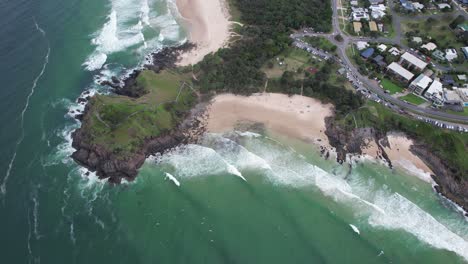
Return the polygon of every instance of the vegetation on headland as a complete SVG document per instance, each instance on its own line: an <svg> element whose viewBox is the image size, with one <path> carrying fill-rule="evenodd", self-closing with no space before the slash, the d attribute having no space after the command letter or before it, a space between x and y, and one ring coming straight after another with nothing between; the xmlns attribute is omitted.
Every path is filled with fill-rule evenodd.
<svg viewBox="0 0 468 264"><path fill-rule="evenodd" d="M194 71L198 76L201 92L215 91L231 92L241 94L248 94L260 91L266 80L266 74L260 69L267 61L285 51L291 44L290 34L292 29L298 29L302 27L313 27L318 31L331 31L331 1L311 0L261 0L257 1L243 0L232 0L231 3L241 12L241 19L245 26L239 29L241 37L233 42L229 48L222 49L214 54L209 55L200 63L194 67Z"/></svg>
<svg viewBox="0 0 468 264"><path fill-rule="evenodd" d="M96 95L89 101L88 110L84 120L82 129L86 130L88 144L104 146L106 150L117 156L124 157L141 148L146 139L159 136L172 130L182 118L181 114L192 107L194 100L192 90L187 86L182 85L188 78L179 74L166 71L157 74L149 70L144 70L138 76L133 88L143 92L143 96L136 98L118 95Z"/></svg>
<svg viewBox="0 0 468 264"><path fill-rule="evenodd" d="M364 106L356 110L349 113L345 118L339 119L339 123L347 129L350 130L357 128L372 127L383 134L394 131L400 131L415 139L420 143L424 144L433 153L449 165L453 175L457 178L468 178L468 161L466 152L468 145L468 134L455 132L455 131L440 129L422 121L415 120L406 116L400 115L375 102L370 101Z"/></svg>

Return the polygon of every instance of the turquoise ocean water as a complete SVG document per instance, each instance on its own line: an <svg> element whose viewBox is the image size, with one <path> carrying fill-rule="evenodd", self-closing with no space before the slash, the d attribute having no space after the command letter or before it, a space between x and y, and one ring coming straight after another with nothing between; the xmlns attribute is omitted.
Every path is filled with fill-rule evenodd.
<svg viewBox="0 0 468 264"><path fill-rule="evenodd" d="M0 4L0 123L0 251L1 263L466 263L468 259L468 223L452 205L434 193L430 185L401 171L393 171L379 164L358 162L349 174L349 168L321 158L314 147L294 140L275 136L233 132L228 135L207 135L199 145L183 146L167 154L148 159L136 182L113 187L93 177L83 177L84 171L68 158L72 151L69 140L70 131L79 126L70 115L84 107L74 101L85 90L107 92L96 83L115 74L122 75L141 64L149 52L184 41L186 33L178 25L173 3L165 0L2 0ZM171 180L172 176L179 182L179 187Z"/></svg>

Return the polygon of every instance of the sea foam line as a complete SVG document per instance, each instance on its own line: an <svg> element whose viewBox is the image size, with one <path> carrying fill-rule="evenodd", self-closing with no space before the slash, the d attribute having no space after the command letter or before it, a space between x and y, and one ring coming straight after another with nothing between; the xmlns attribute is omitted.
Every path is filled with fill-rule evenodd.
<svg viewBox="0 0 468 264"><path fill-rule="evenodd" d="M8 169L7 170L4 178L0 187L0 194L5 197L6 193L6 185L10 176L14 163L16 159L18 148L22 142L24 138L24 117L26 112L29 107L30 98L33 96L37 83L44 73L47 65L49 61L50 49L50 44L46 37L46 33L38 24L34 17L33 20L36 28L41 34L47 43L47 53L44 59L44 62L41 70L34 80L32 85L31 90L26 99L25 105L21 113L20 123L21 133L16 143L14 152L12 157L8 165Z"/></svg>

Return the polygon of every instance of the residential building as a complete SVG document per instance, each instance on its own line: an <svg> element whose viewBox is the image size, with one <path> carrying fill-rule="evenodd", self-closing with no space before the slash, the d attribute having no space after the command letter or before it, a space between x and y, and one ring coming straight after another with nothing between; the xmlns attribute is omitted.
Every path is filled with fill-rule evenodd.
<svg viewBox="0 0 468 264"><path fill-rule="evenodd" d="M414 37L412 38L412 42L413 42L417 44L421 44L422 42L422 38L420 37Z"/></svg>
<svg viewBox="0 0 468 264"><path fill-rule="evenodd" d="M459 25L458 24L457 28L462 31L464 32L468 31L468 23L464 23Z"/></svg>
<svg viewBox="0 0 468 264"><path fill-rule="evenodd" d="M463 53L466 59L468 59L468 46L466 47L462 47L461 50Z"/></svg>
<svg viewBox="0 0 468 264"><path fill-rule="evenodd" d="M383 0L369 0L369 2L371 5L375 5L384 4L385 1Z"/></svg>
<svg viewBox="0 0 468 264"><path fill-rule="evenodd" d="M441 61L445 61L445 55L443 51L437 49L432 53L432 57L436 59Z"/></svg>
<svg viewBox="0 0 468 264"><path fill-rule="evenodd" d="M369 20L368 10L363 8L360 8L352 7L352 14L351 14L353 21Z"/></svg>
<svg viewBox="0 0 468 264"><path fill-rule="evenodd" d="M427 64L427 63L423 61L409 52L405 52L400 58L400 64L407 67L407 68L412 69L419 71L423 71L426 68Z"/></svg>
<svg viewBox="0 0 468 264"><path fill-rule="evenodd" d="M381 52L385 52L386 51L388 47L384 44L381 44L377 46L377 49Z"/></svg>
<svg viewBox="0 0 468 264"><path fill-rule="evenodd" d="M395 62L392 62L387 68L387 73L393 74L392 75L396 78L401 81L407 83L414 77L414 74L409 71L401 66L401 65Z"/></svg>
<svg viewBox="0 0 468 264"><path fill-rule="evenodd" d="M468 88L458 88L454 87L453 90L457 92L457 93L460 97L465 107L468 107Z"/></svg>
<svg viewBox="0 0 468 264"><path fill-rule="evenodd" d="M460 74L462 75L457 75L457 78L461 81L466 82L467 81L467 77L466 74Z"/></svg>
<svg viewBox="0 0 468 264"><path fill-rule="evenodd" d="M377 4L379 5L372 5L368 8L371 10L371 17L377 20L379 20L383 18L386 14L386 6L382 4Z"/></svg>
<svg viewBox="0 0 468 264"><path fill-rule="evenodd" d="M353 28L355 33L360 33L362 28L362 24L363 23L359 22L354 21L353 24Z"/></svg>
<svg viewBox="0 0 468 264"><path fill-rule="evenodd" d="M370 21L369 23L369 27L371 32L375 32L378 31L377 25L375 21Z"/></svg>
<svg viewBox="0 0 468 264"><path fill-rule="evenodd" d="M387 64L385 61L383 56L379 55L378 55L372 59L373 62L377 64L380 68L384 68L388 65Z"/></svg>
<svg viewBox="0 0 468 264"><path fill-rule="evenodd" d="M369 48L365 50L361 53L361 57L367 60L367 59L371 58L375 51L374 48Z"/></svg>
<svg viewBox="0 0 468 264"><path fill-rule="evenodd" d="M441 77L441 81L444 85L448 85L452 86L456 83L455 82L452 76L446 74Z"/></svg>
<svg viewBox="0 0 468 264"><path fill-rule="evenodd" d="M428 69L426 69L423 74L429 77L431 77L435 74L434 73L432 70Z"/></svg>
<svg viewBox="0 0 468 264"><path fill-rule="evenodd" d="M358 1L357 0L354 0L350 1L351 6L358 6Z"/></svg>
<svg viewBox="0 0 468 264"><path fill-rule="evenodd" d="M429 51L432 51L436 49L437 47L437 45L431 42L429 42L425 44L420 47Z"/></svg>
<svg viewBox="0 0 468 264"><path fill-rule="evenodd" d="M448 8L446 9L451 9L451 6L447 3L441 3L436 6L441 10L444 9Z"/></svg>
<svg viewBox="0 0 468 264"><path fill-rule="evenodd" d="M414 93L418 95L422 95L429 85L431 84L432 80L431 78L423 74L420 74L417 78L413 80L409 86L409 88L413 90Z"/></svg>
<svg viewBox="0 0 468 264"><path fill-rule="evenodd" d="M446 53L445 57L449 62L457 58L458 56L456 49L446 49L445 52Z"/></svg>
<svg viewBox="0 0 468 264"><path fill-rule="evenodd" d="M394 56L398 56L402 53L401 52L398 48L394 47L392 47L388 52Z"/></svg>
<svg viewBox="0 0 468 264"><path fill-rule="evenodd" d="M429 87L425 93L424 92L424 97L425 97L433 102L435 105L442 106L445 100L444 99L443 87L442 83L436 80L429 86Z"/></svg>
<svg viewBox="0 0 468 264"><path fill-rule="evenodd" d="M415 10L416 10L420 11L424 9L424 5L418 2L412 2L412 4Z"/></svg>
<svg viewBox="0 0 468 264"><path fill-rule="evenodd" d="M406 11L410 11L411 12L415 10L413 5L410 1L406 0L400 0L400 2L402 6Z"/></svg>
<svg viewBox="0 0 468 264"><path fill-rule="evenodd" d="M356 41L356 48L359 50L363 50L367 48L368 46L369 48L369 44L366 42L362 41L358 41L357 43Z"/></svg>

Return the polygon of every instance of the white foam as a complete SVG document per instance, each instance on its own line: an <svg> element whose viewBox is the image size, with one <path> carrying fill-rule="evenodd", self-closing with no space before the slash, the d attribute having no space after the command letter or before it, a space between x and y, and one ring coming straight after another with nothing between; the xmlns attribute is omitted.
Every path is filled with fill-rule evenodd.
<svg viewBox="0 0 468 264"><path fill-rule="evenodd" d="M358 228L354 225L353 224L349 224L349 225L355 233L360 234L360 232Z"/></svg>
<svg viewBox="0 0 468 264"><path fill-rule="evenodd" d="M102 68L108 60L111 54L124 51L131 53L137 52L139 56L143 57L146 53L155 51L161 48L161 40L160 35L172 41L178 41L180 38L180 27L173 16L171 8L168 8L167 14L158 14L150 9L150 0L111 0L111 9L106 21L100 30L95 33L91 43L95 48L83 64L87 70L92 71L97 70ZM148 30L154 32L146 37L144 32ZM153 35L159 31L159 38Z"/></svg>
<svg viewBox="0 0 468 264"><path fill-rule="evenodd" d="M166 178L173 182L176 186L180 187L180 183L174 176L169 173L165 173Z"/></svg>
<svg viewBox="0 0 468 264"><path fill-rule="evenodd" d="M404 230L414 235L422 241L436 248L448 250L454 252L459 255L468 260L468 242L458 235L454 233L435 219L435 218L404 197L397 193L391 193L381 192L376 197L374 203L385 210L386 214L370 214L369 222L372 226L386 228L384 229Z"/></svg>
<svg viewBox="0 0 468 264"><path fill-rule="evenodd" d="M239 177L245 181L247 181L243 176L238 170L237 168L230 164L226 163L227 165L227 172L234 175Z"/></svg>
<svg viewBox="0 0 468 264"><path fill-rule="evenodd" d="M35 19L34 20L35 26L37 30L41 33L42 37L46 40L47 46L47 52L44 58L44 62L41 69L39 73L34 80L29 93L26 98L25 104L21 112L20 119L20 127L21 131L18 139L15 146L14 152L11 158L4 178L0 187L0 193L2 196L6 195L6 190L7 192L6 186L8 182L14 163L16 159L18 147L23 142L24 136L24 118L25 114L29 107L29 102L35 91L38 82L42 77L49 62L50 51L51 51L49 42L47 39L45 31L39 26Z"/></svg>

